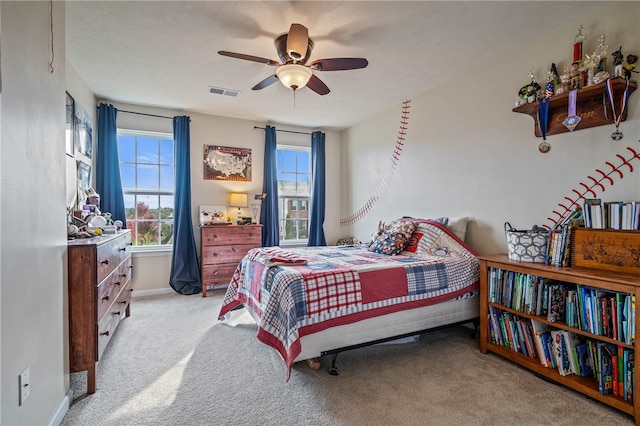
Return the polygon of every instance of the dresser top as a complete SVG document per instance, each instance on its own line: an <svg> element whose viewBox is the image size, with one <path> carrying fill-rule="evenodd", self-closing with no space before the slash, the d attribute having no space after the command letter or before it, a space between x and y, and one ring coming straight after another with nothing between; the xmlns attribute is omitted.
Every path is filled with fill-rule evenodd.
<svg viewBox="0 0 640 426"><path fill-rule="evenodd" d="M105 234L91 238L80 238L68 241L68 247L88 246L97 245L101 245L108 242L121 237L131 232L131 231L127 229L123 229L115 234Z"/></svg>

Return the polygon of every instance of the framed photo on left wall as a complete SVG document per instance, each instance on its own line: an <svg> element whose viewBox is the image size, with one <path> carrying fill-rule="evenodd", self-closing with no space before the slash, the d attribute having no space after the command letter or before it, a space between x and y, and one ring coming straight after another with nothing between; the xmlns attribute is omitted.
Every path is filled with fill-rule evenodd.
<svg viewBox="0 0 640 426"><path fill-rule="evenodd" d="M66 154L72 157L74 156L74 115L74 104L75 102L72 96L66 91L66 120L65 127L66 149Z"/></svg>

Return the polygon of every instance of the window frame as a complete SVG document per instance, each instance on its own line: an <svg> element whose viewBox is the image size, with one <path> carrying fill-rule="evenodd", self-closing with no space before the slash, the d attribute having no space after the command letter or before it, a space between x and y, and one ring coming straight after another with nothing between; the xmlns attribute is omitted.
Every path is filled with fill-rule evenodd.
<svg viewBox="0 0 640 426"><path fill-rule="evenodd" d="M162 174L158 172L158 190L152 190L148 189L140 190L128 190L122 187L123 198L128 195L136 197L136 195L164 197L163 196L175 197L175 175L176 169L175 158L175 154L173 156L173 163L162 163L159 151L157 167L160 167L169 165L173 167L173 171L174 175L172 181L173 191L164 190L160 189L161 185ZM169 140L172 142L172 148L175 152L175 142L172 133L166 132L140 130L121 128L117 128L118 147L119 145L119 138L121 135L137 137L148 137ZM147 253L151 255L158 253L172 253L173 249L173 244L160 244L160 240L157 245L136 245L136 241L132 241L132 252L140 255ZM153 163L139 163L137 150L135 151L135 162L123 161L119 158L119 167L123 164L133 164L135 166L139 164L155 164ZM158 211L157 221L159 228L159 238L161 235L160 231L162 223L166 223L170 221L161 218ZM173 218L169 223L174 224ZM134 219L137 223L139 220Z"/></svg>
<svg viewBox="0 0 640 426"><path fill-rule="evenodd" d="M284 246L307 245L309 238L284 239L284 231L287 220L293 220L285 218L285 208L286 200L297 200L298 202L302 200L307 201L306 205L306 209L291 209L291 212L295 212L296 216L295 221L299 222L301 219L299 216L300 212L307 212L306 222L307 226L307 236L309 229L309 223L310 217L307 213L310 211L311 197L311 193L313 185L312 165L311 154L311 147L307 146L283 144L277 144L276 149L276 156L281 151L291 151L308 153L309 159L308 165L309 187L309 196L303 196L298 195L290 196L285 196L278 191L278 197L279 225L278 223L280 244ZM281 172L277 168L277 162L276 160L277 177ZM296 164L296 176L300 175ZM277 179L278 185L279 189L281 180ZM299 228L296 228L297 235L299 232Z"/></svg>

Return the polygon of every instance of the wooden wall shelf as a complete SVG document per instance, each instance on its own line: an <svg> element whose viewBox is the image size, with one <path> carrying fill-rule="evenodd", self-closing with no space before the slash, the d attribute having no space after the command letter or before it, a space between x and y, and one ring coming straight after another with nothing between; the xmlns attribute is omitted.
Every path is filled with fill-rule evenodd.
<svg viewBox="0 0 640 426"><path fill-rule="evenodd" d="M592 127L606 125L614 123L610 102L606 95L605 82L578 89L576 113L581 119L574 131ZM568 93L550 97L547 136L570 131L562 123L567 118L568 100ZM535 102L513 108L514 112L530 115L534 121L535 137L542 137L538 119L539 102ZM626 82L622 77L612 78L616 113L619 114L622 100L622 95L626 88ZM632 81L629 85L629 95L635 91L637 83ZM623 113L622 121L626 120L628 109L631 102L627 102L627 107Z"/></svg>

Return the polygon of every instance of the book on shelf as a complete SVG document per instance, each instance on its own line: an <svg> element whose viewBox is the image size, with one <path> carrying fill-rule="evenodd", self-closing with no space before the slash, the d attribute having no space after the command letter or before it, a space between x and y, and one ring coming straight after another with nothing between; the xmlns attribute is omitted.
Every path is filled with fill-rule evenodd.
<svg viewBox="0 0 640 426"><path fill-rule="evenodd" d="M545 346L543 335L545 333L549 334L551 327L546 324L540 322L535 320L531 320L532 334L534 342L540 363L545 367L550 367L550 355L549 351Z"/></svg>
<svg viewBox="0 0 640 426"><path fill-rule="evenodd" d="M613 394L614 392L614 366L616 362L617 354L616 346L612 344L604 342L597 342L597 349L599 365L598 386L599 392L604 395Z"/></svg>
<svg viewBox="0 0 640 426"><path fill-rule="evenodd" d="M553 350L556 360L557 367L560 375L565 376L573 373L571 367L571 362L566 340L563 336L563 330L551 330L551 337Z"/></svg>
<svg viewBox="0 0 640 426"><path fill-rule="evenodd" d="M593 361L590 348L588 342L580 342L576 347L576 352L580 370L580 375L583 377L593 377Z"/></svg>
<svg viewBox="0 0 640 426"><path fill-rule="evenodd" d="M624 354L625 369L624 400L633 400L634 369L634 351L625 347Z"/></svg>
<svg viewBox="0 0 640 426"><path fill-rule="evenodd" d="M585 198L583 202L583 213L585 225L586 228L598 228L595 226L596 220L596 215L599 215L598 220L601 224L602 218L602 200L599 198Z"/></svg>
<svg viewBox="0 0 640 426"><path fill-rule="evenodd" d="M550 322L563 321L565 316L564 295L564 286L561 284L553 284L549 286L548 293L549 295L547 320Z"/></svg>

